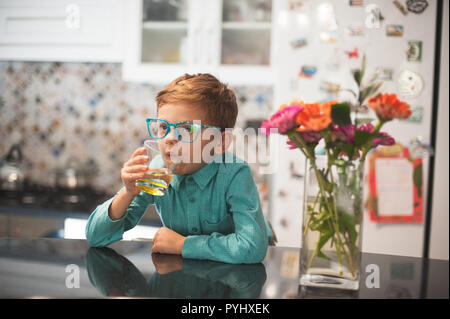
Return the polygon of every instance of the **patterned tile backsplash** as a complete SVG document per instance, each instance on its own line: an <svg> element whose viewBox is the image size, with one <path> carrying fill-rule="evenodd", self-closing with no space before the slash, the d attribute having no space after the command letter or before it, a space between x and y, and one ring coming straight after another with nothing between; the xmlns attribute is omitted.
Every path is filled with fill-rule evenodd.
<svg viewBox="0 0 450 319"><path fill-rule="evenodd" d="M49 186L51 173L56 169L65 167L70 158L76 158L82 166L94 164L99 168L91 186L100 191L106 191L112 194L121 187L120 170L123 164L147 137L145 118L156 115L156 104L154 98L161 87L146 84L130 83L122 81L120 64L83 63L0 62L0 157L5 156L12 144L20 143L24 158L23 163L27 178L31 181ZM247 120L261 120L270 116L273 93L271 87L232 87L235 91L239 106L239 114L236 126L244 128Z"/></svg>

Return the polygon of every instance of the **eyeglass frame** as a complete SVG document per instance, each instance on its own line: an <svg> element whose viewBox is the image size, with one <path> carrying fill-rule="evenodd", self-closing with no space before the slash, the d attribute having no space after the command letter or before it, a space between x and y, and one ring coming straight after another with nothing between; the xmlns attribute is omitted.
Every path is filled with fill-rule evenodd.
<svg viewBox="0 0 450 319"><path fill-rule="evenodd" d="M152 138L159 139L164 139L171 131L171 127L173 127L178 140L184 143L192 143L198 138L198 134L193 141L184 141L179 139L180 136L181 138L181 134L179 134L177 130L177 126L181 124L190 124L199 127L200 129L207 128L213 128L218 129L222 132L226 130L225 129L220 127L214 126L203 125L195 123L189 122L180 122L173 124L165 120L156 118L148 118L146 119L147 125L147 129L149 134ZM165 122L168 126L166 133L163 137L155 137L151 134L150 129L150 122L154 120L156 120Z"/></svg>

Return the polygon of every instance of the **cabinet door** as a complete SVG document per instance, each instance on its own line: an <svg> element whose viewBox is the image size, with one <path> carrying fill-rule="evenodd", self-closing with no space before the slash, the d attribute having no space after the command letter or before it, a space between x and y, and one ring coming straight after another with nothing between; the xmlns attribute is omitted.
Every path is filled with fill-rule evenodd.
<svg viewBox="0 0 450 319"><path fill-rule="evenodd" d="M172 80L185 73L209 72L218 76L221 80L230 84L272 84L271 68L272 8L272 0L171 0L167 1L155 0L127 0L125 30L126 51L123 67L123 76L125 80L147 82L166 85Z"/></svg>
<svg viewBox="0 0 450 319"><path fill-rule="evenodd" d="M221 64L226 65L249 65L270 66L271 31L271 17L272 7L271 0L223 0L222 15L222 31L221 54Z"/></svg>
<svg viewBox="0 0 450 319"><path fill-rule="evenodd" d="M122 60L121 41L122 20L120 15L122 2L118 0L98 0L94 1L84 0L46 0L42 1L28 0L2 0L0 4L0 44L2 48L0 52L0 59L17 60L57 61L117 62Z"/></svg>
<svg viewBox="0 0 450 319"><path fill-rule="evenodd" d="M220 66L220 74L230 82L246 84L271 84L272 36L272 0L222 0L221 21Z"/></svg>
<svg viewBox="0 0 450 319"><path fill-rule="evenodd" d="M128 81L136 81L149 82L157 84L166 84L182 74L190 71L190 67L199 62L197 48L201 47L201 38L197 35L200 34L201 24L196 20L200 13L195 11L195 3L199 0L172 0L168 1L154 0L127 0L125 26L126 26L125 39L126 48L123 69L123 78Z"/></svg>
<svg viewBox="0 0 450 319"><path fill-rule="evenodd" d="M186 0L169 1L151 0L143 0L142 5L140 63L155 63L159 64L168 63L170 64L175 63L187 64L188 60L188 4Z"/></svg>

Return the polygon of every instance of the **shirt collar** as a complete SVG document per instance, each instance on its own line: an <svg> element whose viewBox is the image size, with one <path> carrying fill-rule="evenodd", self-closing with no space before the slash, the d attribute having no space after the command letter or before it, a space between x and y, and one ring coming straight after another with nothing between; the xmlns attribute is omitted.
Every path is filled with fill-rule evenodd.
<svg viewBox="0 0 450 319"><path fill-rule="evenodd" d="M204 189L209 182L215 175L218 169L218 164L214 162L210 162L202 168L193 174L192 175L192 176L201 189L202 190Z"/></svg>
<svg viewBox="0 0 450 319"><path fill-rule="evenodd" d="M215 175L217 173L220 161L216 161L223 155L215 155L212 161L193 174L178 175L174 175L171 181L170 185L177 191L179 188L182 181L187 177L191 176L198 185L203 190L209 182Z"/></svg>
<svg viewBox="0 0 450 319"><path fill-rule="evenodd" d="M179 187L179 186L184 178L185 175L173 175L172 179L170 183L171 186L177 191Z"/></svg>

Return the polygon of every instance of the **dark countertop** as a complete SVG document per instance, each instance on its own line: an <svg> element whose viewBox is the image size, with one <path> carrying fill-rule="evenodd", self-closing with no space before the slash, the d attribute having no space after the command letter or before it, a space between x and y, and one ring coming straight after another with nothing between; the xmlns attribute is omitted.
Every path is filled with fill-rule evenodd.
<svg viewBox="0 0 450 319"><path fill-rule="evenodd" d="M298 248L269 247L266 257L262 263L250 265L235 265L216 262L186 259L173 255L151 254L152 241L120 241L112 244L107 248L90 248L86 240L78 240L47 238L0 238L0 298L54 297L59 298L100 298L116 296L178 298L261 298L265 299L286 298L449 298L449 265L447 261L364 253L362 255L360 291L343 293L338 290L330 290L326 293L299 286L299 270L298 263L300 252ZM380 268L380 288L368 288L366 283L370 278L372 263Z"/></svg>

